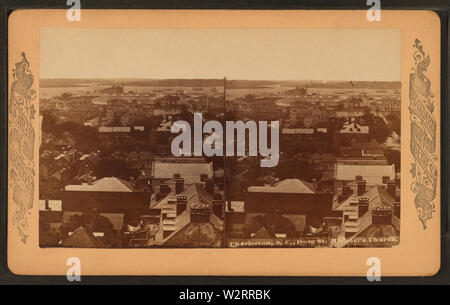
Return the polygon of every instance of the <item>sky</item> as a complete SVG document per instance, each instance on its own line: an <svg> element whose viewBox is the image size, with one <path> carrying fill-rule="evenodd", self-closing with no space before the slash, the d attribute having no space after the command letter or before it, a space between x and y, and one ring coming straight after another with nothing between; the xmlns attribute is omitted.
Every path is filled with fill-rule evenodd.
<svg viewBox="0 0 450 305"><path fill-rule="evenodd" d="M221 78L245 80L334 80L375 81L401 81L401 31L393 29L285 29L197 30L96 29L74 28L41 28L40 43L40 78L158 78L162 79L177 78Z"/></svg>

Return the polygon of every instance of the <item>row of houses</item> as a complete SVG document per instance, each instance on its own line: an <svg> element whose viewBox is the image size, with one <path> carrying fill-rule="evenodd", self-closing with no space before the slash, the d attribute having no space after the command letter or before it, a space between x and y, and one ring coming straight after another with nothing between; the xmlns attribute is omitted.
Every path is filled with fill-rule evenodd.
<svg viewBox="0 0 450 305"><path fill-rule="evenodd" d="M317 191L313 185L298 179L287 179L271 185L249 187L243 201L233 201L227 204L226 218L226 242L229 247L367 247L387 247L399 244L400 220L400 204L398 182L394 180L388 180L386 184L367 185L366 181L357 176L352 183L347 183L345 196L340 200L332 193Z"/></svg>
<svg viewBox="0 0 450 305"><path fill-rule="evenodd" d="M41 246L106 247L227 247L268 245L272 246L285 245L312 247L319 246L332 246L341 247L360 246L363 240L370 237L374 246L394 245L398 240L400 211L399 198L399 182L396 178L394 165L384 164L354 164L345 160L336 162L333 176L334 192L318 190L318 183L310 183L297 179L287 179L263 186L251 186L246 190L243 201L226 201L214 178L212 165L201 158L161 158L153 161L151 170L136 180L126 181L113 176L65 187L59 204L54 201L43 201L40 208ZM378 243L371 237L387 238L391 241ZM137 184L145 180L143 187Z"/></svg>
<svg viewBox="0 0 450 305"><path fill-rule="evenodd" d="M223 241L223 217L219 211L218 205L223 206L222 194L214 186L212 164L200 158L181 160L167 159L155 160L151 170L142 172L137 179L124 180L116 177L107 177L97 180L93 179L79 184L66 185L59 200L40 200L40 245L44 247L129 247L174 246L179 239L187 241L188 246L203 245L208 239L198 237L199 231L211 237L210 242L215 246L221 246ZM185 233L192 238L181 238Z"/></svg>

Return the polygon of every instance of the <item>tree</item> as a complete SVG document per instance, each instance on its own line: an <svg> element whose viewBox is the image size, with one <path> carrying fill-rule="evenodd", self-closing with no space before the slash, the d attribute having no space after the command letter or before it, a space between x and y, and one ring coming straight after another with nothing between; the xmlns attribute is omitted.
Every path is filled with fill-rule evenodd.
<svg viewBox="0 0 450 305"><path fill-rule="evenodd" d="M67 101L71 100L72 96L72 94L68 92L66 92L62 93L59 97L59 99L66 102Z"/></svg>
<svg viewBox="0 0 450 305"><path fill-rule="evenodd" d="M97 149L99 141L98 138L98 131L95 127L84 126L76 122L70 121L65 121L55 126L54 131L58 139L64 136L62 135L67 132L75 139L75 145L77 149L85 153L91 152Z"/></svg>
<svg viewBox="0 0 450 305"><path fill-rule="evenodd" d="M306 160L285 159L280 161L277 167L275 167L276 175L280 180L289 179L293 179L293 178L310 181L317 176L317 174L311 164Z"/></svg>
<svg viewBox="0 0 450 305"><path fill-rule="evenodd" d="M107 158L99 160L97 167L96 174L97 179L105 177L116 177L121 179L128 180L132 177L137 177L139 173L138 170L131 168L127 162L122 159L118 159Z"/></svg>
<svg viewBox="0 0 450 305"><path fill-rule="evenodd" d="M58 120L57 119L51 112L47 111L48 112L43 113L42 127L42 131L45 132L53 132L55 131L55 127L57 123Z"/></svg>
<svg viewBox="0 0 450 305"><path fill-rule="evenodd" d="M386 119L388 122L389 127L393 129L400 137L401 135L401 121L399 116L398 115L390 114L388 115L387 115Z"/></svg>
<svg viewBox="0 0 450 305"><path fill-rule="evenodd" d="M386 141L387 137L391 135L392 131L390 129L387 125L383 118L379 117L367 112L361 117L365 122L365 124L369 126L369 137L370 139L374 139L379 143L383 143Z"/></svg>
<svg viewBox="0 0 450 305"><path fill-rule="evenodd" d="M156 116L151 117L153 118L143 118L135 121L133 125L138 126L144 126L144 130L147 131L155 129L159 127L163 119L164 118L160 115Z"/></svg>

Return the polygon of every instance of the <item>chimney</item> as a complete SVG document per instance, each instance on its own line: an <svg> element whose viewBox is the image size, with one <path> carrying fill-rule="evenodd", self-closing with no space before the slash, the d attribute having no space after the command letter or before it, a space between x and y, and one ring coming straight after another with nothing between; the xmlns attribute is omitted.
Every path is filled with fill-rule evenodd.
<svg viewBox="0 0 450 305"><path fill-rule="evenodd" d="M392 222L392 209L388 207L375 207L372 211L372 223L375 224L391 224Z"/></svg>
<svg viewBox="0 0 450 305"><path fill-rule="evenodd" d="M182 178L175 178L175 193L178 194L182 193L184 189L184 179Z"/></svg>
<svg viewBox="0 0 450 305"><path fill-rule="evenodd" d="M396 182L391 180L392 181L388 181L387 186L387 191L395 201L396 195Z"/></svg>
<svg viewBox="0 0 450 305"><path fill-rule="evenodd" d="M187 196L184 196L181 195L177 196L176 208L176 212L177 216L184 212L186 210L187 206Z"/></svg>
<svg viewBox="0 0 450 305"><path fill-rule="evenodd" d="M355 176L355 180L358 181L362 180L364 178L360 175L356 175L358 176Z"/></svg>
<svg viewBox="0 0 450 305"><path fill-rule="evenodd" d="M194 207L190 209L191 213L191 223L202 223L209 222L211 210L205 207Z"/></svg>
<svg viewBox="0 0 450 305"><path fill-rule="evenodd" d="M369 199L366 197L360 197L358 200L358 218L359 218L365 214L366 213L367 213L369 205Z"/></svg>
<svg viewBox="0 0 450 305"><path fill-rule="evenodd" d="M366 191L366 181L364 180L357 180L357 196L362 196Z"/></svg>
<svg viewBox="0 0 450 305"><path fill-rule="evenodd" d="M50 210L49 201L48 199L45 199L45 210L49 211Z"/></svg>
<svg viewBox="0 0 450 305"><path fill-rule="evenodd" d="M223 219L223 213L224 201L220 200L213 200L212 203L212 210L215 215L221 219Z"/></svg>
<svg viewBox="0 0 450 305"><path fill-rule="evenodd" d="M181 175L178 173L174 173L173 177L175 180L181 178Z"/></svg>
<svg viewBox="0 0 450 305"><path fill-rule="evenodd" d="M207 178L205 182L205 184L206 192L212 196L213 196L214 192L214 180L211 178Z"/></svg>
<svg viewBox="0 0 450 305"><path fill-rule="evenodd" d="M92 180L93 180L91 175L88 175L87 180L88 185L92 185Z"/></svg>

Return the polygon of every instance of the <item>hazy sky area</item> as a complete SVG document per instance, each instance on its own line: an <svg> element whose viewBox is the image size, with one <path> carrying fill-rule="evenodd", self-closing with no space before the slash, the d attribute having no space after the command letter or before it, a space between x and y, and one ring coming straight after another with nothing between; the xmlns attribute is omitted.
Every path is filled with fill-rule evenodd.
<svg viewBox="0 0 450 305"><path fill-rule="evenodd" d="M401 32L397 30L352 30L266 29L232 30L150 30L116 29L41 28L40 43L40 78L217 78L261 80L344 80L367 81L401 81Z"/></svg>

